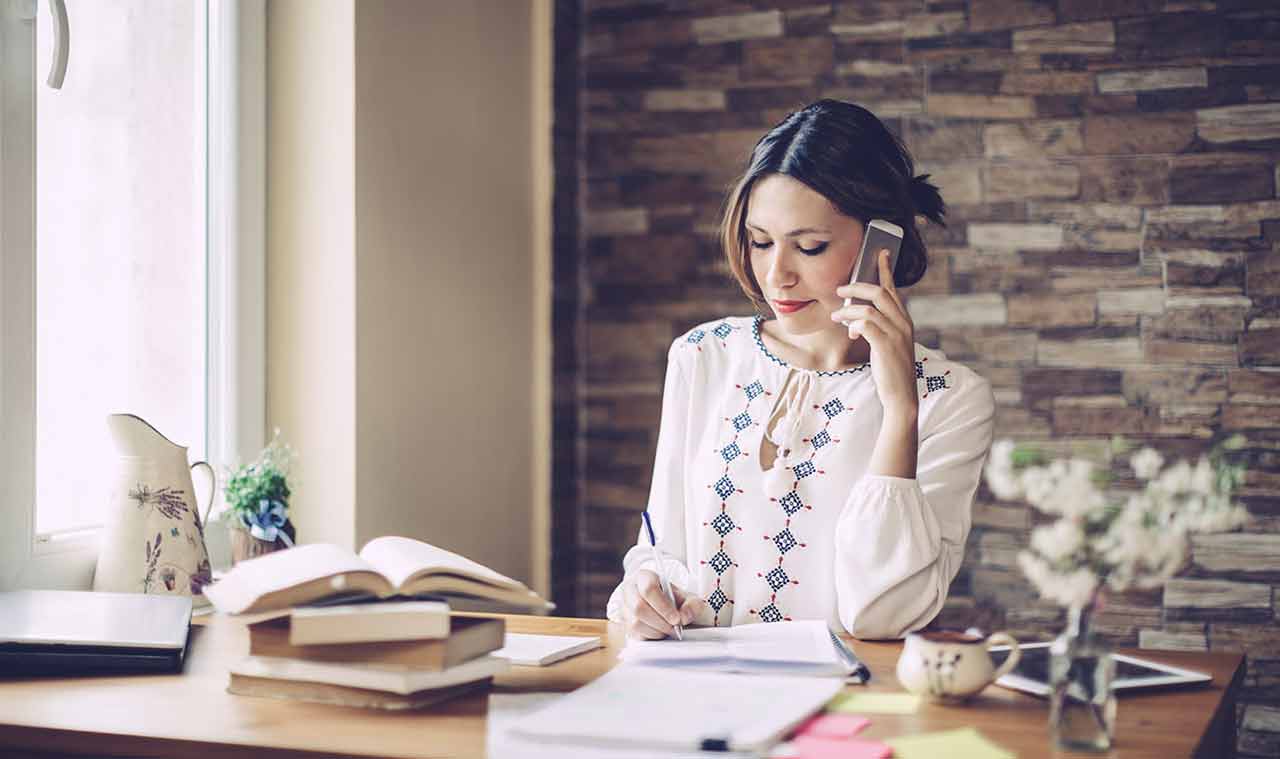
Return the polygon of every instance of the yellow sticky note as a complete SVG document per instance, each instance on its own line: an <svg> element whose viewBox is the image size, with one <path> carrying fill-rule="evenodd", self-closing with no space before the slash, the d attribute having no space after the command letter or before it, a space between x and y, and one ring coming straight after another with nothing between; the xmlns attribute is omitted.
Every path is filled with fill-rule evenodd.
<svg viewBox="0 0 1280 759"><path fill-rule="evenodd" d="M906 693L855 692L839 695L826 706L831 711L867 714L910 714L916 712L920 701L919 697Z"/></svg>
<svg viewBox="0 0 1280 759"><path fill-rule="evenodd" d="M931 759L944 756L950 759L1016 759L1016 755L989 741L973 727L939 732L906 736L885 740L894 750L894 759Z"/></svg>

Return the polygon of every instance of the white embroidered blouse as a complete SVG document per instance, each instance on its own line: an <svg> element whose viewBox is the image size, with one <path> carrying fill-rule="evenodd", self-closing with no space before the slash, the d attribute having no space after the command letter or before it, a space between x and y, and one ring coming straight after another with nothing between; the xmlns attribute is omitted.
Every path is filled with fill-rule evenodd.
<svg viewBox="0 0 1280 759"><path fill-rule="evenodd" d="M941 608L960 565L970 527L970 509L993 433L994 400L988 382L972 371L917 343L916 377L920 396L917 479L865 475L883 415L869 363L834 373L795 368L770 353L760 337L760 317L732 317L697 327L675 341L669 352L655 465L648 506L670 581L703 597L709 607L696 624L719 626L796 619L819 619L862 638L894 638L928 624ZM643 533L622 560L626 575L653 566L652 551ZM612 621L622 620L620 584L609 600L607 614Z"/></svg>

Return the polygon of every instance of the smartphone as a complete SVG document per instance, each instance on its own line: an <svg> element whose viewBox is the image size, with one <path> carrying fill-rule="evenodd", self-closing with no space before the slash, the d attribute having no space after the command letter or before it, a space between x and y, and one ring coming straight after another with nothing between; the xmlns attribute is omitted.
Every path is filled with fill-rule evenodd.
<svg viewBox="0 0 1280 759"><path fill-rule="evenodd" d="M887 249L889 253L889 269L893 272L905 232L901 227L888 221L880 219L872 219L867 225L862 246L851 272L849 283L858 283L879 284L879 275L878 256L880 251ZM869 301L859 298L845 298L843 303L846 307L852 304L867 305Z"/></svg>

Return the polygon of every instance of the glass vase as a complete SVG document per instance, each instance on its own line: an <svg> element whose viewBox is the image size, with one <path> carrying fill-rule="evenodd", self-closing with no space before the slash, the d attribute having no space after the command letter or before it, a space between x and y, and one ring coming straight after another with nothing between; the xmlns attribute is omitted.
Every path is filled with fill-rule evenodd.
<svg viewBox="0 0 1280 759"><path fill-rule="evenodd" d="M1115 664L1111 649L1094 635L1091 625L1095 607L1093 602L1070 607L1068 627L1050 646L1050 730L1052 743L1058 750L1103 752L1111 749L1116 713L1116 701L1112 686L1115 672Z"/></svg>

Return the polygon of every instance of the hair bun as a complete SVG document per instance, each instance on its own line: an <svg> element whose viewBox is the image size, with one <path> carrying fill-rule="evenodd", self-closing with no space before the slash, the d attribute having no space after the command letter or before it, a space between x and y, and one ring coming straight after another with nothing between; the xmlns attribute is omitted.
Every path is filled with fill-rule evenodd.
<svg viewBox="0 0 1280 759"><path fill-rule="evenodd" d="M910 181L908 190L917 214L922 215L934 223L944 225L945 207L938 187L929 181L931 174L921 174L913 177Z"/></svg>

